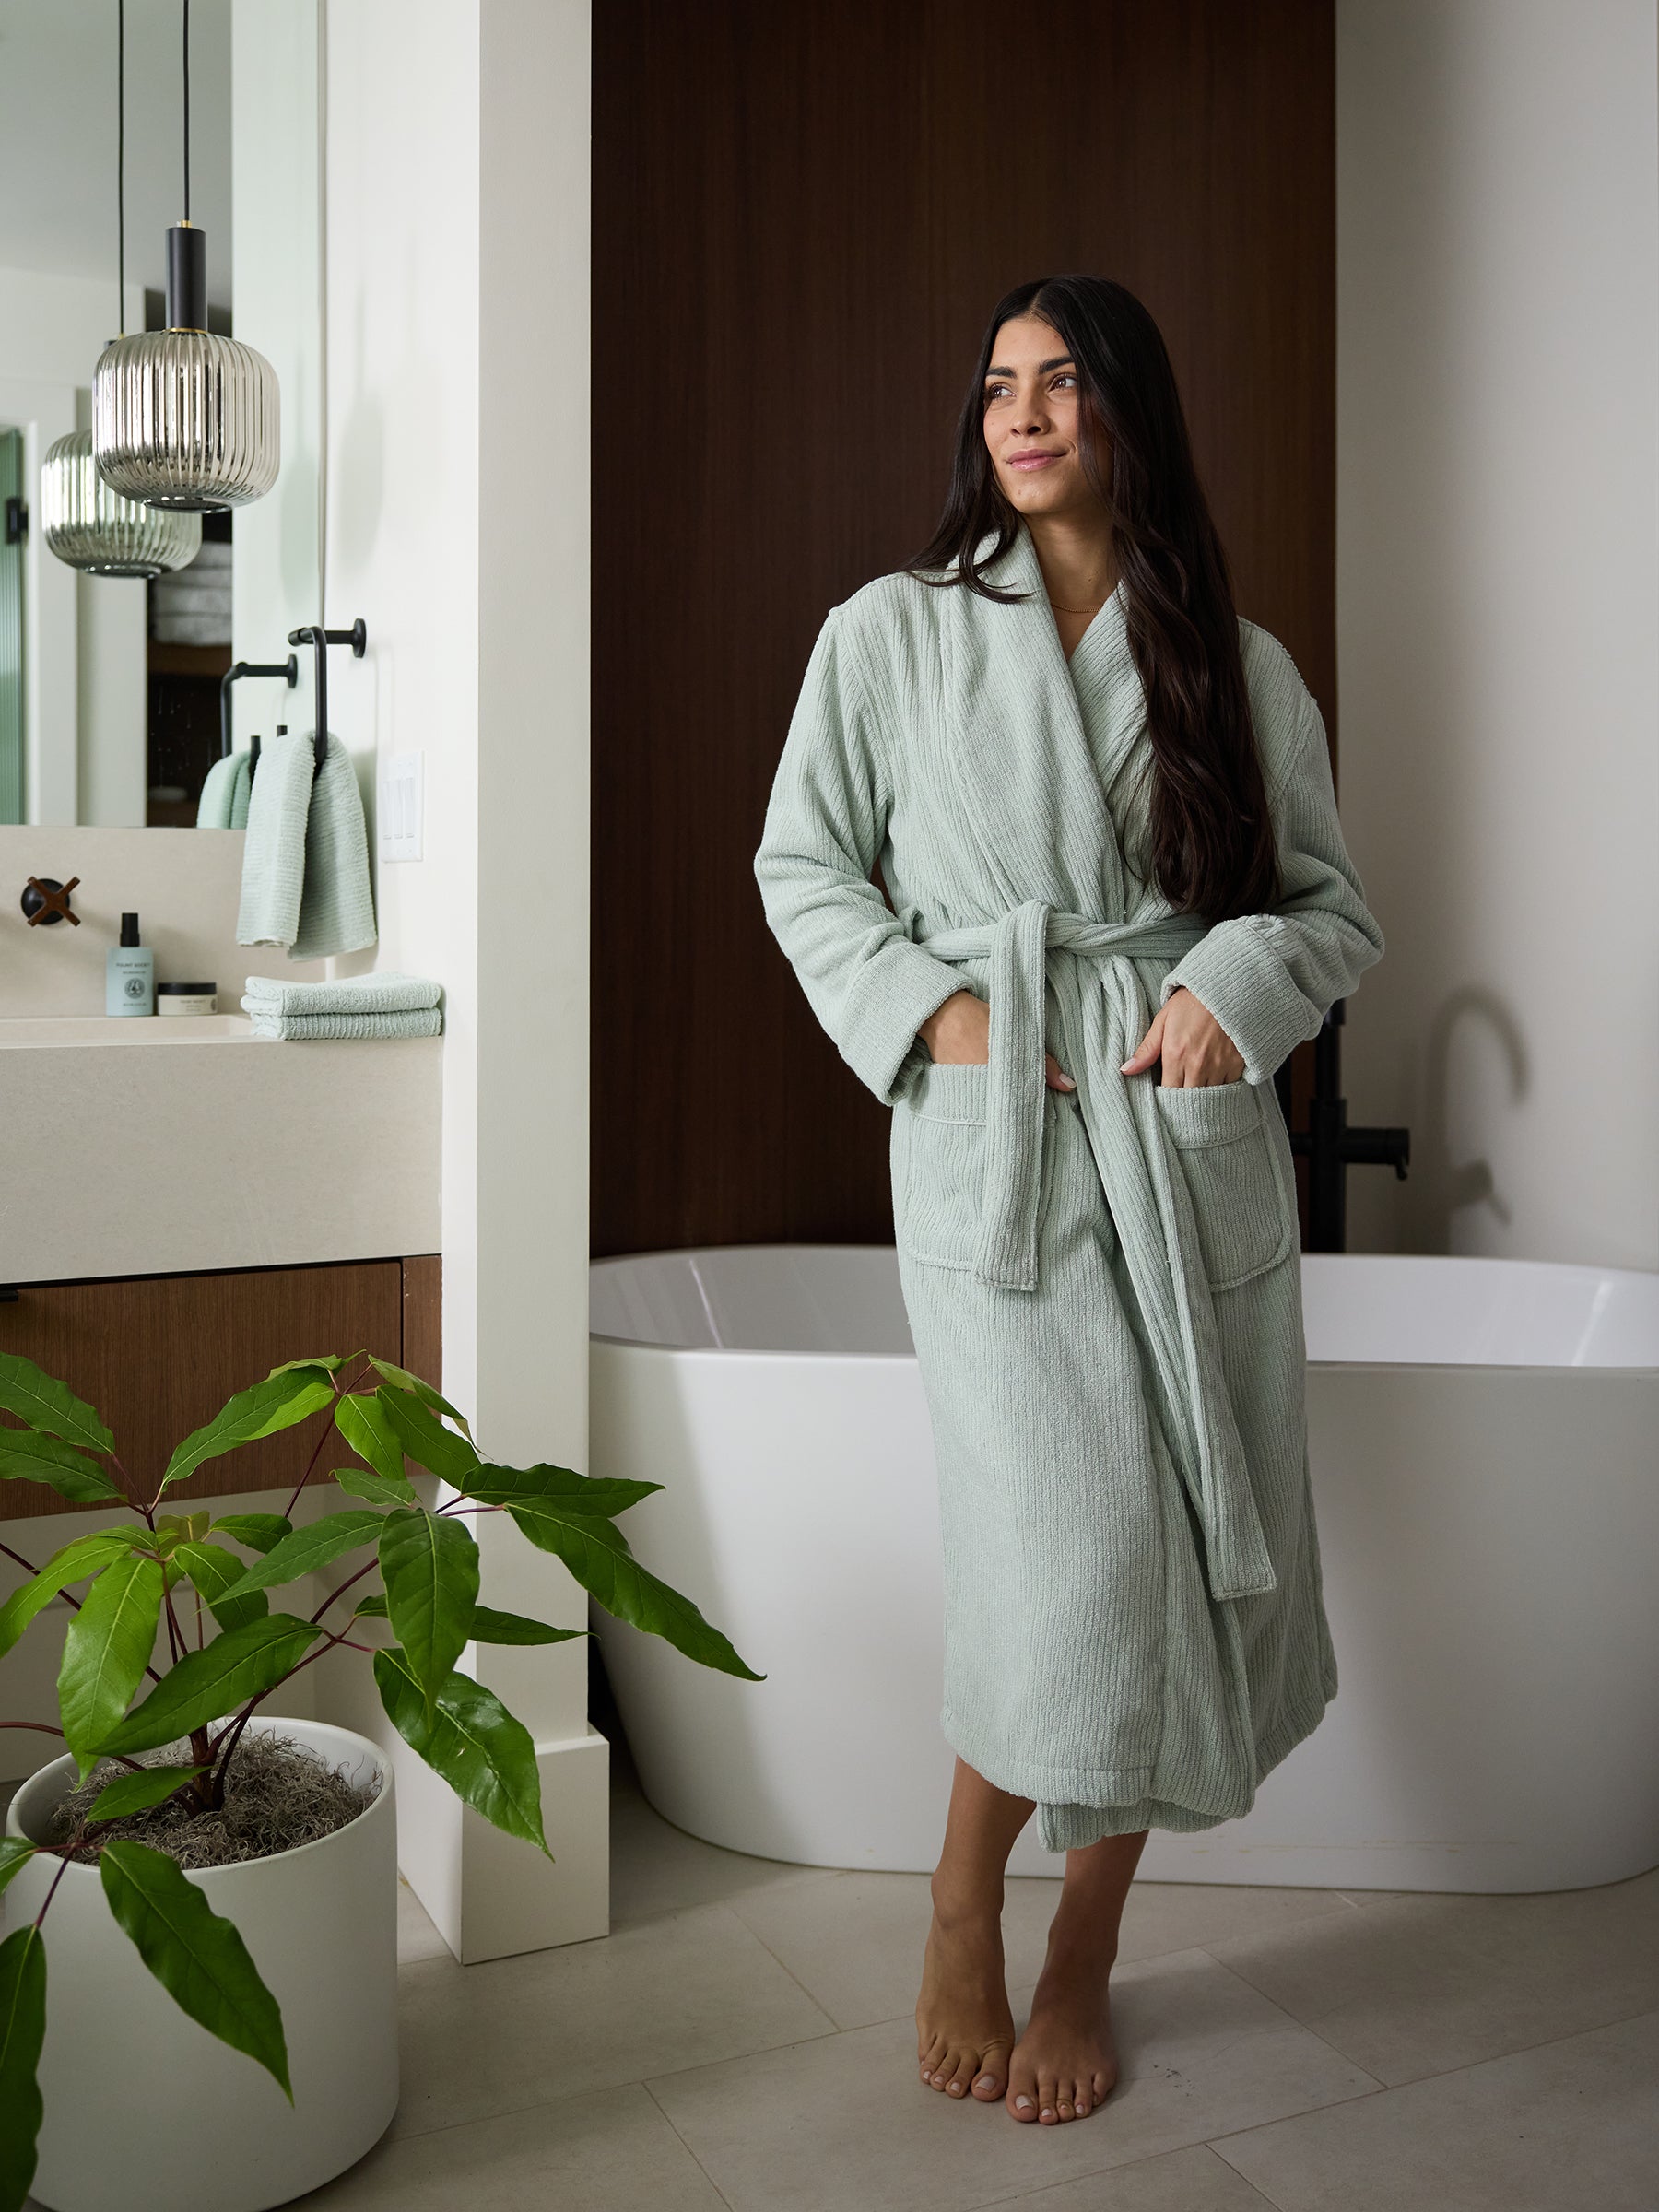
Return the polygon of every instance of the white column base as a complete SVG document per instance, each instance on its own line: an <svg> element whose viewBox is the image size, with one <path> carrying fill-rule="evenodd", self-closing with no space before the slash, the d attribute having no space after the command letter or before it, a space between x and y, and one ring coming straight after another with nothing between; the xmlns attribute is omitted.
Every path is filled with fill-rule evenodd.
<svg viewBox="0 0 1659 2212"><path fill-rule="evenodd" d="M609 1933L609 1741L589 1725L582 1736L536 1744L544 1827L552 1864L531 1846L502 1832L469 1808L463 1814L460 1944L453 1947L464 1964L605 1936Z"/></svg>

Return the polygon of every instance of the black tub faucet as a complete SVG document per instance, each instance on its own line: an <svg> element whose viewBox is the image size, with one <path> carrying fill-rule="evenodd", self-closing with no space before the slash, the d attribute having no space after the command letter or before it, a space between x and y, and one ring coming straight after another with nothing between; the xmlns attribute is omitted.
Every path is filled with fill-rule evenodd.
<svg viewBox="0 0 1659 2212"><path fill-rule="evenodd" d="M1345 1001L1338 999L1329 1008L1315 1040L1314 1091L1310 1100L1306 1130L1289 1132L1291 1153L1309 1159L1308 1251L1338 1252L1346 1250L1346 1175L1349 1164L1392 1164L1399 1180L1406 1180L1409 1157L1408 1128L1347 1126L1346 1100L1341 1096L1340 1029L1345 1019ZM1290 1061L1287 1060L1274 1078L1288 1131L1290 1124Z"/></svg>

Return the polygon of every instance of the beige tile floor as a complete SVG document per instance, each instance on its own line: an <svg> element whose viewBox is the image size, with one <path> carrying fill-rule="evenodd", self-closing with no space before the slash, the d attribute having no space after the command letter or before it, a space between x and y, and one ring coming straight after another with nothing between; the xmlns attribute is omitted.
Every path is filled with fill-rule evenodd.
<svg viewBox="0 0 1659 2212"><path fill-rule="evenodd" d="M344 2212L1659 2212L1659 1869L1609 1888L1517 1898L1138 1884L1130 1895L1113 1990L1123 2078L1088 2119L1046 2129L1015 2124L1000 2107L947 2100L916 2079L912 2007L930 1907L927 1877L794 1867L711 1848L670 1826L647 1806L618 1740L613 1801L613 1932L588 1943L464 1969L454 1963L409 1890L401 1890L404 2096L392 2131L362 2162L303 2205ZM1010 1996L1023 2025L1057 1886L1019 1878L1009 1883L1005 1924Z"/></svg>
<svg viewBox="0 0 1659 2212"><path fill-rule="evenodd" d="M1108 2102L1088 2119L1045 2129L1015 2124L1000 2107L947 2100L917 2081L912 2012L929 1910L927 1877L793 1867L711 1848L669 1826L646 1806L619 1746L613 1805L613 1933L587 1943L462 1970L452 1960L410 1893L403 1892L404 2097L393 2131L354 2171L303 2202L334 2212L1659 2212L1659 1870L1605 1888L1522 1898L1137 1885L1126 1910L1113 2004L1124 2076ZM1005 1920L1010 1994L1023 2024L1056 1888L1052 1880L1010 1881Z"/></svg>

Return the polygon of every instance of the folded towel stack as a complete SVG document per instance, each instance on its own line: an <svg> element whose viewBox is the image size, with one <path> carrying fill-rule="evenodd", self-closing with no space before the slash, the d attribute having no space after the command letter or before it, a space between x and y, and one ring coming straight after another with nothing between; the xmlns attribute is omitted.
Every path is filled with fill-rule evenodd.
<svg viewBox="0 0 1659 2212"><path fill-rule="evenodd" d="M303 960L364 949L376 940L364 816L353 761L336 736L327 735L324 763L316 774L313 737L287 732L264 744L248 806L237 942L243 946L285 946L290 959Z"/></svg>
<svg viewBox="0 0 1659 2212"><path fill-rule="evenodd" d="M250 1016L255 1036L290 1040L381 1039L431 1036L441 1033L440 986L423 979L386 972L319 982L286 982L275 978L248 976L241 1005Z"/></svg>

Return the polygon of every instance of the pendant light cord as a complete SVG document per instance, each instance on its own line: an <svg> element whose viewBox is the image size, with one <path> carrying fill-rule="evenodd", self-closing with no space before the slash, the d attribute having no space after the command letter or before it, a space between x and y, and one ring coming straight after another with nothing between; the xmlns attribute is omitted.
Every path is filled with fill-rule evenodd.
<svg viewBox="0 0 1659 2212"><path fill-rule="evenodd" d="M182 109L183 129L183 222L188 227L190 217L190 0L182 0Z"/></svg>
<svg viewBox="0 0 1659 2212"><path fill-rule="evenodd" d="M118 112L117 194L118 231L118 299L117 335L124 335L124 0L118 0L118 70L117 99Z"/></svg>

